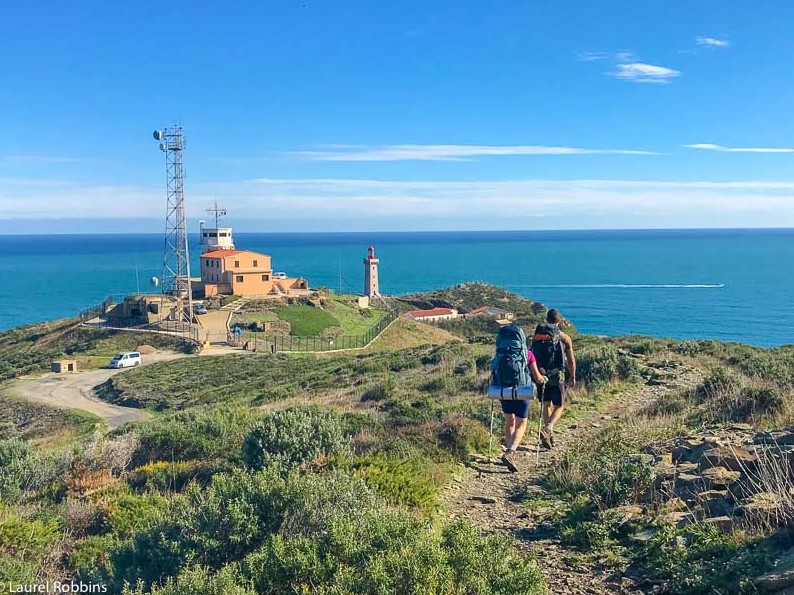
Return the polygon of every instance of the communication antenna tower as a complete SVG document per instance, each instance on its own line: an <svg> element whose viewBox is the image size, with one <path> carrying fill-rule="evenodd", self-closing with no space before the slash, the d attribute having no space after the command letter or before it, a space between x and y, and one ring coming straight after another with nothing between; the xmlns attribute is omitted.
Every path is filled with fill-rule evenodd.
<svg viewBox="0 0 794 595"><path fill-rule="evenodd" d="M206 209L207 214L214 214L215 222L215 227L216 229L220 227L220 221L221 217L226 216L227 212L225 207L219 207L218 205L217 198L215 198L213 206Z"/></svg>
<svg viewBox="0 0 794 595"><path fill-rule="evenodd" d="M183 153L185 143L182 126L174 125L173 127L154 131L153 136L166 156L167 188L167 202L162 275L161 279L162 293L177 298L178 304L173 316L176 321L189 324L192 322L192 291L190 275L190 266L185 215L183 186L184 182Z"/></svg>

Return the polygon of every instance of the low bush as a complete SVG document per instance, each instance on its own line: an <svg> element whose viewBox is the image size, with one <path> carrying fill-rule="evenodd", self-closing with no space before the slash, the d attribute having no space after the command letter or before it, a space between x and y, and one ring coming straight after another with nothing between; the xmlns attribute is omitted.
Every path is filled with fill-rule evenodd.
<svg viewBox="0 0 794 595"><path fill-rule="evenodd" d="M192 481L201 486L206 486L214 475L218 473L231 470L230 465L220 462L216 463L207 461L190 460L192 461L177 461L173 462L159 461L147 464L132 470L126 481L134 488L141 490L157 491L162 493L183 491Z"/></svg>
<svg viewBox="0 0 794 595"><path fill-rule="evenodd" d="M408 595L444 595L452 593L476 593L480 595L533 595L545 592L542 576L532 558L523 556L513 549L509 540L502 537L480 537L473 527L463 522L453 523L438 531L423 521L406 514L373 512L354 524L342 517L332 524L328 532L313 539L286 539L279 535L274 536L263 548L246 558L242 571L252 579L256 592L265 595L274 595L287 592L312 593L398 593Z"/></svg>
<svg viewBox="0 0 794 595"><path fill-rule="evenodd" d="M577 379L589 386L597 386L614 380L638 380L640 376L641 366L635 359L610 344L602 344L598 345L587 345L580 350L576 357L577 365Z"/></svg>
<svg viewBox="0 0 794 595"><path fill-rule="evenodd" d="M685 595L706 593L735 594L756 592L752 579L772 569L774 558L769 550L760 543L744 543L738 539L736 534L722 532L705 524L695 524L679 530L669 525L663 525L642 550L635 564L642 573L650 578L665 581L668 592Z"/></svg>
<svg viewBox="0 0 794 595"><path fill-rule="evenodd" d="M122 539L130 537L140 531L144 531L163 520L167 516L170 504L168 499L155 492L138 495L132 494L128 488L98 499L97 505L100 511L98 522L98 531L102 533L112 533L114 537Z"/></svg>
<svg viewBox="0 0 794 595"><path fill-rule="evenodd" d="M488 445L488 431L481 422L458 414L442 417L442 425L437 437L442 446L450 451L457 460L466 461L472 453L485 452Z"/></svg>
<svg viewBox="0 0 794 595"><path fill-rule="evenodd" d="M243 449L243 460L248 467L259 470L276 463L286 470L311 462L320 457L326 457L346 453L349 449L349 442L343 433L341 424L338 416L312 408L294 408L276 412L267 416L255 424L244 440Z"/></svg>
<svg viewBox="0 0 794 595"><path fill-rule="evenodd" d="M392 504L400 504L431 511L436 505L436 498L443 485L444 476L437 472L438 464L414 449L407 452L382 452L357 458L352 464L355 474L387 501Z"/></svg>
<svg viewBox="0 0 794 595"><path fill-rule="evenodd" d="M125 586L122 595L257 595L248 581L241 576L235 565L229 565L222 568L218 571L201 566L190 567L185 569L176 577L168 578L162 586L153 586L150 591L146 590L145 585L141 580L135 587Z"/></svg>
<svg viewBox="0 0 794 595"><path fill-rule="evenodd" d="M56 453L46 453L34 451L27 443L17 439L0 440L0 503L12 503L17 502L40 491L45 491L54 496L61 492L61 487L69 462L69 456Z"/></svg>
<svg viewBox="0 0 794 595"><path fill-rule="evenodd" d="M243 441L256 420L256 415L246 406L220 406L209 408L195 408L137 424L135 430L139 437L140 443L132 459L133 466L141 466L153 461L180 461L196 459L206 460L221 459L234 459L238 457Z"/></svg>
<svg viewBox="0 0 794 595"><path fill-rule="evenodd" d="M361 397L361 402L372 401L382 401L396 396L397 392L397 382L393 375L385 375L382 379L371 384L364 392Z"/></svg>
<svg viewBox="0 0 794 595"><path fill-rule="evenodd" d="M651 487L654 477L652 466L642 455L636 455L644 441L641 433L626 427L608 426L594 435L586 439L579 440L575 446L565 451L558 465L552 468L546 478L550 485L559 492L572 493L586 492L590 496L594 505L603 509L638 500Z"/></svg>
<svg viewBox="0 0 794 595"><path fill-rule="evenodd" d="M753 355L735 360L735 365L744 373L750 377L777 384L783 387L794 388L794 347L789 346L771 350L759 350Z"/></svg>

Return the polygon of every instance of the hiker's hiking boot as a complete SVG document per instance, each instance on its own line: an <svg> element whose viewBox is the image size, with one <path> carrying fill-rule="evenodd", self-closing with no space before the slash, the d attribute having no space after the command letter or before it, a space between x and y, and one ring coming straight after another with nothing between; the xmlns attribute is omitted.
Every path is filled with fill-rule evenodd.
<svg viewBox="0 0 794 595"><path fill-rule="evenodd" d="M547 428L543 428L540 432L540 440L543 447L549 449L553 448L553 437L551 433Z"/></svg>
<svg viewBox="0 0 794 595"><path fill-rule="evenodd" d="M508 450L502 455L501 460L507 467L510 471L514 473L518 471L518 469L515 463L515 452Z"/></svg>
<svg viewBox="0 0 794 595"><path fill-rule="evenodd" d="M549 441L552 449L553 448L556 446L555 443L555 437L553 429L551 430L549 430Z"/></svg>

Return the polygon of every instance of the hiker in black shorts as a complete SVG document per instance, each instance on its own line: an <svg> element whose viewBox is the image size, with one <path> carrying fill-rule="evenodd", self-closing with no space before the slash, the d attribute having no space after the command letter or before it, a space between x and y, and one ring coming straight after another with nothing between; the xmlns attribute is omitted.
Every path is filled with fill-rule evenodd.
<svg viewBox="0 0 794 595"><path fill-rule="evenodd" d="M531 400L510 400L504 399L500 401L502 410L505 416L504 423L504 441L506 450L501 459L511 472L517 472L515 453L522 440L526 430ZM532 378L537 385L542 385L546 380L539 370L532 352L527 350L528 369Z"/></svg>
<svg viewBox="0 0 794 595"><path fill-rule="evenodd" d="M540 439L545 448L552 448L554 444L554 426L562 416L566 402L566 368L570 377L567 381L572 388L576 386L576 362L571 337L558 329L562 319L557 309L549 309L545 322L538 325L533 336L531 349L536 359L539 370L550 380L538 388L538 398L541 402L544 426L540 433Z"/></svg>

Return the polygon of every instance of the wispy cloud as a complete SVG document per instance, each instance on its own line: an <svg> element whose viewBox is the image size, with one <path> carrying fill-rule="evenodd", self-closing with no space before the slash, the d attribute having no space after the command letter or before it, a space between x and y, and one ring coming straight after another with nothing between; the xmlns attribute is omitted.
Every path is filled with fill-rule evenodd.
<svg viewBox="0 0 794 595"><path fill-rule="evenodd" d="M577 55L577 61L588 62L602 60L607 58L609 54L602 52L592 52L589 51L585 52L579 52Z"/></svg>
<svg viewBox="0 0 794 595"><path fill-rule="evenodd" d="M622 62L616 65L616 70L609 73L616 78L623 80L639 83L648 83L665 84L680 76L681 72L671 68L639 62Z"/></svg>
<svg viewBox="0 0 794 595"><path fill-rule="evenodd" d="M703 36L697 36L696 41L697 45L701 46L712 47L717 47L721 48L729 46L729 41L725 39Z"/></svg>
<svg viewBox="0 0 794 595"><path fill-rule="evenodd" d="M767 226L794 225L794 182L746 181L737 182L626 180L553 180L539 179L504 181L406 181L337 178L329 179L258 179L233 182L189 184L186 188L188 215L199 218L215 196L222 196L230 211L230 221L267 220L269 226L302 218L315 220L314 229L334 230L358 228L377 229L516 229L537 227L539 217L553 227L618 227L634 225L657 227L702 226ZM163 198L160 187L129 187L5 188L0 184L0 219L61 218L65 219L101 217L110 201L137 205L133 211L120 212L120 217L157 219L162 216Z"/></svg>
<svg viewBox="0 0 794 595"><path fill-rule="evenodd" d="M623 50L610 54L595 52L582 52L578 54L578 61L591 62L609 59L613 63L613 68L604 72L604 74L621 80L639 83L646 83L665 84L678 77L682 74L679 70L663 66L646 63L639 60L634 52L629 50Z"/></svg>
<svg viewBox="0 0 794 595"><path fill-rule="evenodd" d="M661 153L652 151L629 149L597 149L573 147L525 145L502 146L486 145L406 145L364 146L336 145L326 146L320 150L295 152L291 153L308 159L321 161L464 161L477 157L500 156L576 155L656 155Z"/></svg>
<svg viewBox="0 0 794 595"><path fill-rule="evenodd" d="M687 148L712 151L734 153L770 153L774 154L785 153L794 153L794 148L787 148L783 147L779 148L759 147L747 147L743 148L731 147L727 147L710 143L701 143L697 144L693 144L683 145Z"/></svg>
<svg viewBox="0 0 794 595"><path fill-rule="evenodd" d="M59 163L73 163L80 162L81 158L54 156L32 155L16 155L4 156L0 155L0 163L15 164L21 164L25 163L36 164Z"/></svg>

